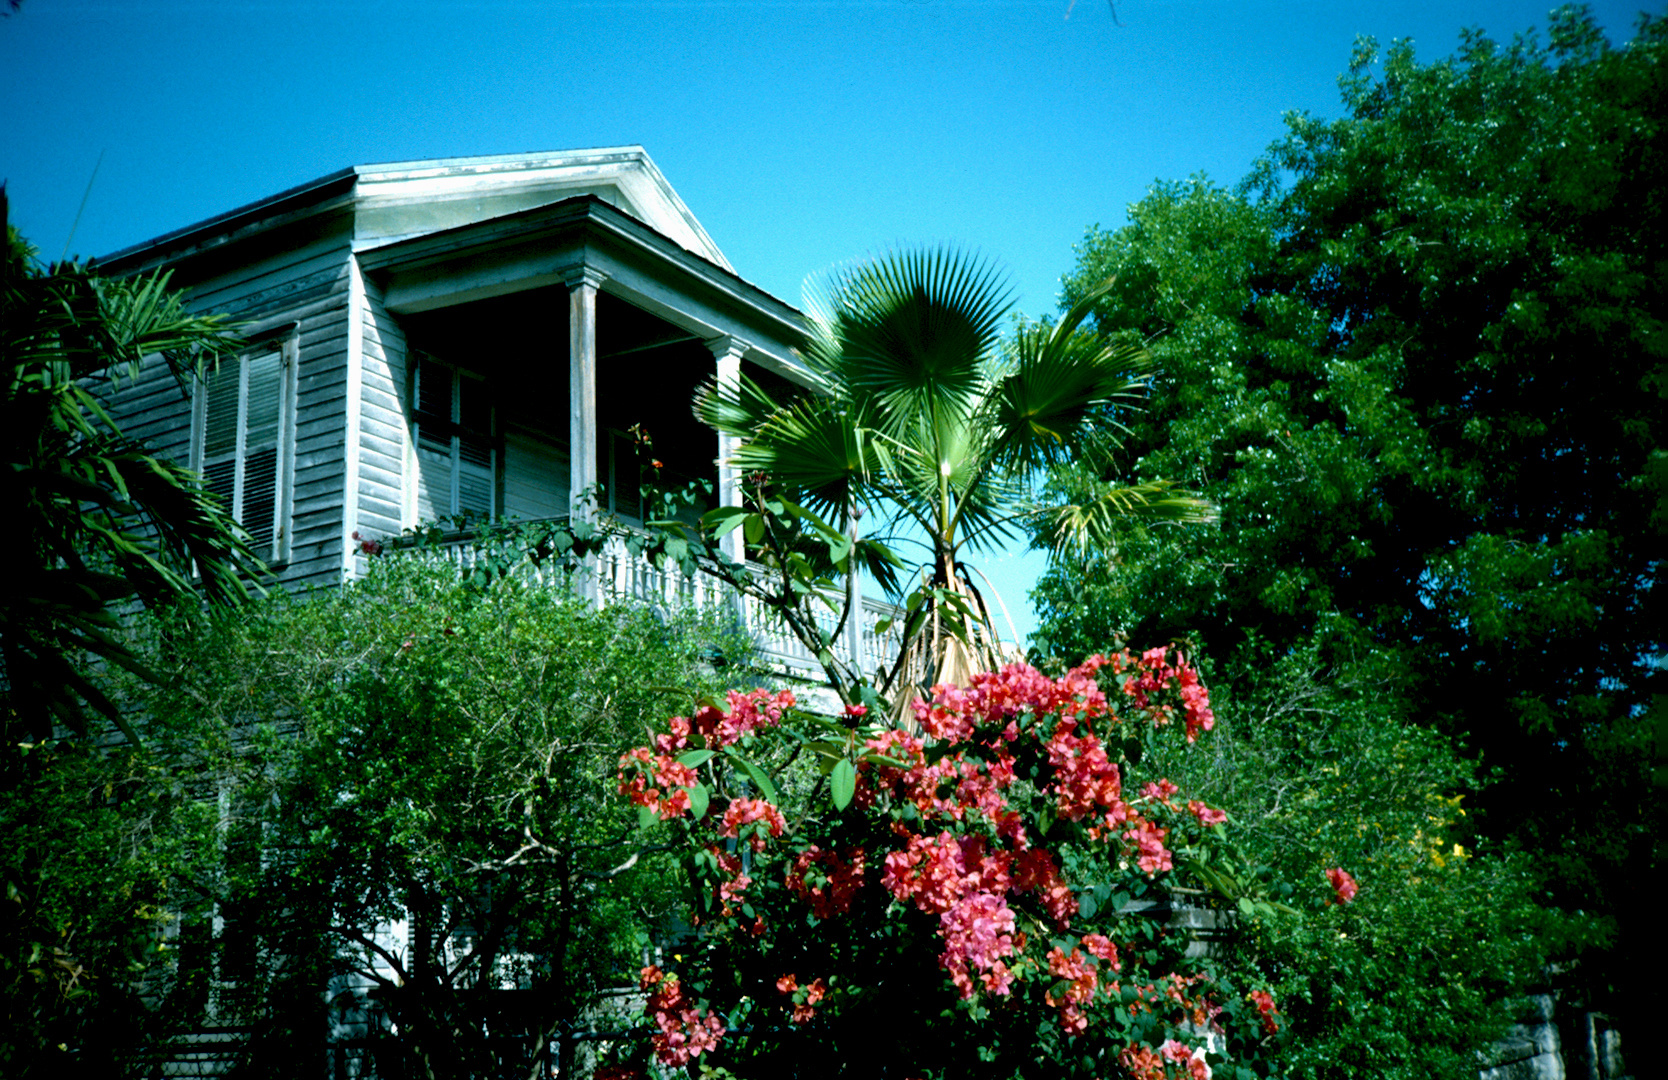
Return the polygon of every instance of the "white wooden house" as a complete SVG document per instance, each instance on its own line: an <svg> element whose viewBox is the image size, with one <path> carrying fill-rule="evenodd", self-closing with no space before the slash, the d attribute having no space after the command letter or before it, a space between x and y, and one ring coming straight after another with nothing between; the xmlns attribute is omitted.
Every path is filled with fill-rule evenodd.
<svg viewBox="0 0 1668 1080"><path fill-rule="evenodd" d="M634 427L648 431L671 478L709 479L726 502L738 493L717 465L726 448L690 412L694 388L710 378L802 381L794 352L803 332L800 312L739 276L641 147L355 166L115 253L98 264L109 275L167 269L196 310L223 313L238 323L250 346L185 388L156 357L108 405L121 429L175 460L189 462L228 503L282 583L332 586L365 571L364 539L387 540L414 526L458 516L534 519L567 516L580 492L599 491L608 511L627 521L641 517ZM633 561L622 545L594 566L592 584L601 599L712 598L706 581L673 580ZM353 1047L374 1022L360 985L333 987L331 1075L357 1075L364 1064ZM207 1028L183 1040L161 1067L168 1075L218 1075L240 1037L236 1029ZM808 653L755 611L742 610L766 659L811 677L821 673ZM857 646L872 671L888 648L869 631ZM380 928L398 946L404 928Z"/></svg>
<svg viewBox="0 0 1668 1080"><path fill-rule="evenodd" d="M736 497L730 478L718 475L719 438L690 415L692 391L707 378L796 379L801 313L738 275L641 146L355 166L123 250L99 262L108 274L168 269L198 310L222 312L241 323L252 347L184 393L159 362L113 403L123 430L196 467L228 501L283 581L332 585L362 570L358 538L390 538L415 525L462 514L531 519L566 515L575 494L596 488L611 511L628 520L638 515L634 426L647 430L672 476L710 479L726 502ZM603 593L641 594L666 588L664 581L625 561L623 552L599 568ZM766 649L795 650L761 624Z"/></svg>

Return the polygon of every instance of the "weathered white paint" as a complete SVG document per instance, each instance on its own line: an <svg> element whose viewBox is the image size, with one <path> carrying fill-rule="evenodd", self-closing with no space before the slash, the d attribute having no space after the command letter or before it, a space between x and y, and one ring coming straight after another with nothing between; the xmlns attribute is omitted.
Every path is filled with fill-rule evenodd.
<svg viewBox="0 0 1668 1080"><path fill-rule="evenodd" d="M752 346L747 342L736 337L722 336L706 343L715 356L716 382L721 390L732 393L740 386L741 362ZM718 441L718 505L725 507L738 507L742 505L739 475L730 461L738 444L734 436L719 432ZM742 530L736 528L721 538L720 547L723 554L732 561L741 562L744 556L744 538Z"/></svg>
<svg viewBox="0 0 1668 1080"><path fill-rule="evenodd" d="M344 447L354 450L343 454L342 516L340 537L343 569L346 576L357 576L356 551L359 533L360 481L363 456L358 450L360 446L366 307L365 289L361 269L351 254L347 261L347 320L344 409Z"/></svg>

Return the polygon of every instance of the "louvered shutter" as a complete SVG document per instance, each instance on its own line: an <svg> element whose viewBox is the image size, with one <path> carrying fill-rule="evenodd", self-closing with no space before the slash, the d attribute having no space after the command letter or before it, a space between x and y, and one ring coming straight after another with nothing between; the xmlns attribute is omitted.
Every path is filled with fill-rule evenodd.
<svg viewBox="0 0 1668 1080"><path fill-rule="evenodd" d="M224 360L210 375L202 391L204 403L202 458L199 468L207 489L218 497L235 518L238 514L236 501L243 363L239 360Z"/></svg>
<svg viewBox="0 0 1668 1080"><path fill-rule="evenodd" d="M277 348L245 358L245 399L243 469L238 517L259 548L265 548L275 553L279 545L278 524L280 465L280 439L282 431L283 355Z"/></svg>
<svg viewBox="0 0 1668 1080"><path fill-rule="evenodd" d="M489 518L493 515L494 475L494 448L490 437L492 414L484 383L458 374L455 381L457 409L457 484L456 505L458 513L468 513Z"/></svg>
<svg viewBox="0 0 1668 1080"><path fill-rule="evenodd" d="M276 344L267 349L222 362L207 378L200 391L202 403L199 467L206 488L216 496L249 534L257 552L270 563L282 560L286 419L286 351Z"/></svg>

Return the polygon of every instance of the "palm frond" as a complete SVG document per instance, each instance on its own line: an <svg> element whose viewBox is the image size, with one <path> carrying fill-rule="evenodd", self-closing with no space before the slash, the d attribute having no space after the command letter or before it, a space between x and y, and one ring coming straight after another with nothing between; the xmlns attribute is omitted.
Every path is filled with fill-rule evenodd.
<svg viewBox="0 0 1668 1080"><path fill-rule="evenodd" d="M885 469L890 461L885 444L872 437L872 430L860 412L822 397L808 397L770 413L735 450L729 464L744 473L760 471L820 513L829 514L849 507L870 474Z"/></svg>
<svg viewBox="0 0 1668 1080"><path fill-rule="evenodd" d="M822 286L822 295L807 302L813 313L805 360L854 402L873 407L879 427L898 438L922 418L944 408L967 416L981 396L986 362L1001 340L1001 323L1012 302L1012 292L993 265L948 248L895 252L839 272Z"/></svg>
<svg viewBox="0 0 1668 1080"><path fill-rule="evenodd" d="M992 451L993 464L1027 475L1071 458L1087 428L1115 423L1111 415L1116 407L1135 407L1152 371L1152 356L1140 346L1108 342L1080 326L1095 301L1112 287L1110 279L1077 303L1057 326L1023 326L1015 336L1013 368L995 386L988 412L990 428L1000 436Z"/></svg>
<svg viewBox="0 0 1668 1080"><path fill-rule="evenodd" d="M1118 524L1131 520L1150 523L1191 524L1215 524L1219 519L1218 507L1207 500L1180 490L1173 481L1159 480L1130 485L1100 484L1082 501L1053 507L1041 512L1048 521L1047 534L1055 551L1081 550L1094 546L1115 547Z"/></svg>

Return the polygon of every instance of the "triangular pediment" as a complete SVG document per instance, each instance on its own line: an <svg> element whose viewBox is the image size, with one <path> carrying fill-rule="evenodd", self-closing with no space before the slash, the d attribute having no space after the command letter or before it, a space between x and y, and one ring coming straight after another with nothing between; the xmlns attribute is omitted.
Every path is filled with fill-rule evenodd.
<svg viewBox="0 0 1668 1080"><path fill-rule="evenodd" d="M496 218L586 195L594 196L632 216L692 253L733 273L732 267L641 146L602 149L448 159L356 167L354 244L360 251Z"/></svg>

